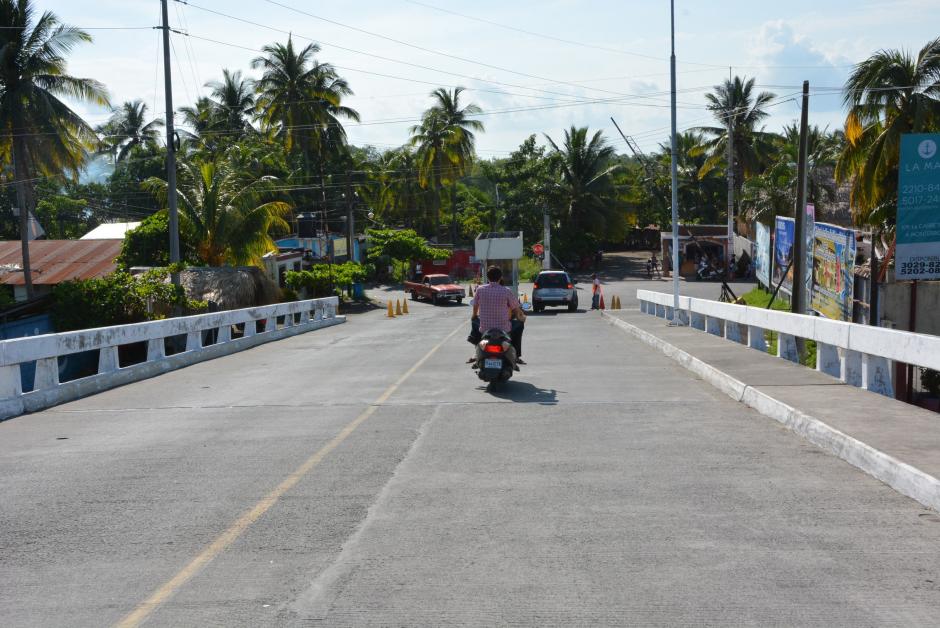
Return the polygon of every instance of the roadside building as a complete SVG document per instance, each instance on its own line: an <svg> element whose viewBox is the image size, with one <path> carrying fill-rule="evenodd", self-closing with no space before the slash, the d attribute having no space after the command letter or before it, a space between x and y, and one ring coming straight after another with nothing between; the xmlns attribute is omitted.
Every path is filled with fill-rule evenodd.
<svg viewBox="0 0 940 628"><path fill-rule="evenodd" d="M269 253L263 256L263 262L265 270L269 278L282 288L286 286L286 273L290 271L301 271L303 266L305 251L301 249L289 251L282 251L278 253Z"/></svg>
<svg viewBox="0 0 940 628"><path fill-rule="evenodd" d="M142 223L138 222L117 222L115 223L106 223L99 225L81 237L80 240L118 240L123 241L127 232L137 228Z"/></svg>
<svg viewBox="0 0 940 628"><path fill-rule="evenodd" d="M120 253L123 239L84 240L34 240L29 243L32 282L37 296L42 296L51 292L54 286L67 280L100 278L113 273L117 267L115 260ZM0 285L12 287L14 299L18 302L26 300L25 279L22 266L21 241L0 241Z"/></svg>
<svg viewBox="0 0 940 628"><path fill-rule="evenodd" d="M679 258L680 268L679 272L681 276L695 276L698 261L702 256L716 264L723 265L730 256L731 246L728 240L728 225L679 225ZM664 269L668 271L672 263L672 231L661 231L661 253Z"/></svg>

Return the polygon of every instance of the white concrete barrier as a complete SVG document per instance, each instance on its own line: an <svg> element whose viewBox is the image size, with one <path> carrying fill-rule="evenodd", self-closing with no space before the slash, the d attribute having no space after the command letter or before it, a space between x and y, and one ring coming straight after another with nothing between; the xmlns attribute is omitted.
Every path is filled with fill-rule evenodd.
<svg viewBox="0 0 940 628"><path fill-rule="evenodd" d="M815 316L803 315L695 298L680 297L680 308L685 310L684 320L690 321L693 328L719 335L765 352L764 331L778 333L778 357L797 362L796 341L800 338L814 341L817 345L816 369L850 384L888 396L894 396L892 363L896 361L940 371L940 337L830 320ZM664 317L667 302L671 312L673 295L638 289L637 294L642 312Z"/></svg>
<svg viewBox="0 0 940 628"><path fill-rule="evenodd" d="M345 316L337 316L338 298L330 297L140 323L13 339L0 342L0 420L48 407L206 360L233 353L274 340L345 322ZM98 350L98 366L95 374L66 382L59 381L59 358L94 350ZM119 364L119 346L146 342L146 357L143 361L123 367ZM22 388L21 364L36 364L33 390L26 392ZM185 350L166 356L166 338L185 336ZM233 330L237 325L240 337L233 338Z"/></svg>

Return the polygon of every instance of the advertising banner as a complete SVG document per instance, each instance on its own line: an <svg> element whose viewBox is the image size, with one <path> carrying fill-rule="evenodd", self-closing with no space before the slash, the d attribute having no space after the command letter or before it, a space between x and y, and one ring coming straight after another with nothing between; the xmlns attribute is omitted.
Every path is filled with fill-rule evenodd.
<svg viewBox="0 0 940 628"><path fill-rule="evenodd" d="M940 134L906 134L901 137L897 219L897 228L895 277L900 280L915 280L940 279Z"/></svg>
<svg viewBox="0 0 940 628"><path fill-rule="evenodd" d="M793 271L791 262L793 250L795 229L795 222L793 218L777 216L775 224L775 234L773 252L772 272L773 288L781 283L781 290L787 293L791 293L792 287Z"/></svg>
<svg viewBox="0 0 940 628"><path fill-rule="evenodd" d="M814 257L812 267L813 284L812 295L812 309L828 319L851 321L854 289L854 266L856 254L855 231L824 223L816 223L814 231Z"/></svg>
<svg viewBox="0 0 940 628"><path fill-rule="evenodd" d="M771 270L771 247L770 228L758 222L756 226L755 257L754 255L755 274L758 281L765 286L770 286Z"/></svg>

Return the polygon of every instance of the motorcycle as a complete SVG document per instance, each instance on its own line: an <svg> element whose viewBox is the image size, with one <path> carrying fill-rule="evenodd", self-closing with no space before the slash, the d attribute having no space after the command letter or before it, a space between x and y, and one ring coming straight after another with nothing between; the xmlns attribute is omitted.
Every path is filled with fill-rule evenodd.
<svg viewBox="0 0 940 628"><path fill-rule="evenodd" d="M698 269L696 274L698 279L704 281L720 279L722 274L717 270L710 266L706 267L701 267Z"/></svg>
<svg viewBox="0 0 940 628"><path fill-rule="evenodd" d="M516 362L516 351L511 343L509 334L499 329L494 329L485 333L476 346L476 362L474 366L479 378L488 383L499 383L507 381L511 378L513 371L517 369Z"/></svg>

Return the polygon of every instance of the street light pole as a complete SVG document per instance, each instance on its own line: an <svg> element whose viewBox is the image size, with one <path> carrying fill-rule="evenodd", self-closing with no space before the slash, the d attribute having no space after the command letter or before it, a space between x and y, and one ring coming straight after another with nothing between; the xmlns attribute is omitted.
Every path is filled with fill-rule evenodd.
<svg viewBox="0 0 940 628"><path fill-rule="evenodd" d="M672 221L672 245L673 303L673 319L670 324L680 325L679 308L679 238L678 215L678 185L677 162L677 133L676 70L675 41L675 21L674 0L670 0L671 20L671 48L670 65L671 87L671 199Z"/></svg>
<svg viewBox="0 0 940 628"><path fill-rule="evenodd" d="M345 195L346 203L346 217L347 259L350 261L357 261L354 256L354 239L355 235L354 230L355 229L353 211L353 193L351 185L351 177L349 171L346 172L346 191Z"/></svg>
<svg viewBox="0 0 940 628"><path fill-rule="evenodd" d="M175 152L174 112L172 98L172 86L170 62L170 49L168 17L168 0L161 0L162 10L163 52L165 86L166 120L167 168L169 227L169 237L170 259L171 265L176 264L180 261L177 199L176 167ZM178 286L180 282L179 272L172 272L171 277L172 283Z"/></svg>

